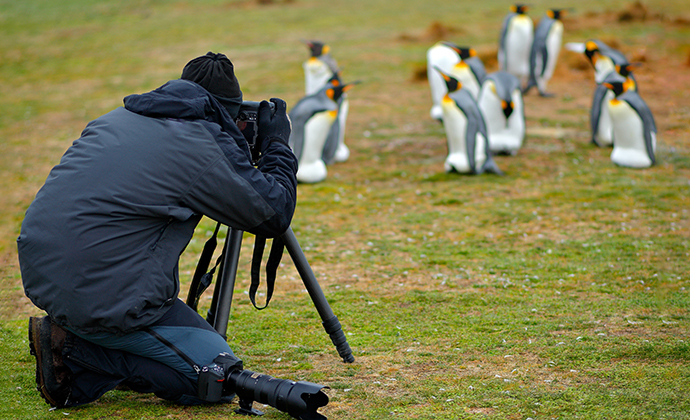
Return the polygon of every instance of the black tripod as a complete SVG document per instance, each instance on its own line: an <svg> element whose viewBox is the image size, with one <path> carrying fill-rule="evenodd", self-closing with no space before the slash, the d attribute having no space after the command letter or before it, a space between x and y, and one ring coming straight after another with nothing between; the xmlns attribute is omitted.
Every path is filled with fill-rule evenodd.
<svg viewBox="0 0 690 420"><path fill-rule="evenodd" d="M332 311L298 242L292 229L288 229L281 237L322 320L322 324L343 361L347 363L354 363L354 357L338 320ZM207 315L207 320L224 338L226 335L239 259L240 251L243 235L243 231L228 227L228 231L223 250L223 258L219 266L219 271L210 308ZM193 283L188 295L187 304L196 308L196 287Z"/></svg>

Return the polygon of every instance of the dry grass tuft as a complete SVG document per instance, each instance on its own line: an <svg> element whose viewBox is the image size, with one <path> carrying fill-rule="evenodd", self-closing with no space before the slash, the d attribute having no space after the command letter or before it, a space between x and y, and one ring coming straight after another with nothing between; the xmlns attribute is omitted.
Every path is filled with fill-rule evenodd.
<svg viewBox="0 0 690 420"><path fill-rule="evenodd" d="M647 6L638 0L631 4L624 10L618 13L617 18L618 22L633 22L638 21L643 22L647 20L650 15Z"/></svg>

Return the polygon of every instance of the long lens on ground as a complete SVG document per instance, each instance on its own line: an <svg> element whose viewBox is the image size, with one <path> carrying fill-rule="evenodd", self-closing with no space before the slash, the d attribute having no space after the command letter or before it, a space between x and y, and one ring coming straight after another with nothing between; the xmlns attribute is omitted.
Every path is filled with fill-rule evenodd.
<svg viewBox="0 0 690 420"><path fill-rule="evenodd" d="M269 405L281 411L286 412L295 418L303 420L327 420L325 416L317 412L318 408L325 406L328 402L328 396L321 391L326 386L304 381L297 382L279 379L247 370L235 370L230 373L227 379L229 387L237 394L241 402L248 403L254 401Z"/></svg>

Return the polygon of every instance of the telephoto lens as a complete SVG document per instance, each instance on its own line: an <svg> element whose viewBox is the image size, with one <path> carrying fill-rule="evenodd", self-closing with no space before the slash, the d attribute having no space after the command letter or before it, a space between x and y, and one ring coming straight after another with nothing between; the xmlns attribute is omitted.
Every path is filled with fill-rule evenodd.
<svg viewBox="0 0 690 420"><path fill-rule="evenodd" d="M269 405L281 411L286 412L295 418L302 420L327 420L325 416L317 412L319 408L325 406L328 402L328 396L321 391L327 387L313 383L304 381L297 382L279 379L247 370L232 370L226 378L226 390L236 393L239 398L240 407L236 412L240 414L257 415L264 414L252 407L253 401Z"/></svg>

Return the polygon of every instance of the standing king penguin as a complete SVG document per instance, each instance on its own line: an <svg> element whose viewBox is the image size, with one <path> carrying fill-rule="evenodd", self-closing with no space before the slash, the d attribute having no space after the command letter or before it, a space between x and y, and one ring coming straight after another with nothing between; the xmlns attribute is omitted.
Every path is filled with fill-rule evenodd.
<svg viewBox="0 0 690 420"><path fill-rule="evenodd" d="M347 91L352 85L328 84L314 94L306 96L299 101L289 113L292 124L292 131L290 135L289 143L295 155L298 159L298 170L296 176L298 181L304 183L316 183L325 180L327 173L326 165L323 159L323 150L332 127L337 120L338 110L337 102L340 98L343 92Z"/></svg>
<svg viewBox="0 0 690 420"><path fill-rule="evenodd" d="M657 130L653 116L649 108L636 90L626 90L626 81L622 78L612 82L604 82L607 88L614 92L615 98L608 101L608 108L611 118L614 135L614 144L611 156L612 162L620 166L635 168L646 168L655 164L656 136Z"/></svg>
<svg viewBox="0 0 690 420"><path fill-rule="evenodd" d="M337 62L330 54L330 47L322 42L318 41L304 41L309 48L310 52L310 58L303 63L303 67L305 76L305 95L311 95L321 90L338 70Z"/></svg>
<svg viewBox="0 0 690 420"><path fill-rule="evenodd" d="M516 76L503 71L499 71L488 74L480 91L478 103L479 107L483 114L487 127L490 149L494 153L508 154L515 155L522 145L525 135L525 120L523 99L519 81Z"/></svg>
<svg viewBox="0 0 690 420"><path fill-rule="evenodd" d="M615 95L606 85L620 80L622 76L625 80L623 88L627 91L637 91L637 85L631 73L632 69L635 65L631 64L627 64L623 65L617 64L614 71L609 72L604 79L602 83L597 84L593 97L592 105L590 111L590 122L592 138L591 139L592 143L600 147L609 147L613 145L613 131L612 124L608 109L608 104L610 100L614 99Z"/></svg>
<svg viewBox="0 0 690 420"><path fill-rule="evenodd" d="M554 95L546 93L546 85L553 75L562 44L563 24L560 19L567 11L563 9L549 9L544 17L539 21L534 34L534 39L530 54L530 75L528 85L524 88L523 93L527 93L532 87L537 87L540 95L545 97Z"/></svg>
<svg viewBox="0 0 690 420"><path fill-rule="evenodd" d="M303 67L305 76L305 92L306 96L312 95L320 90L330 82L336 78L339 83L339 69L336 61L330 54L330 47L322 42L313 40L315 41L304 41L310 49L310 58L303 63ZM333 133L337 138L337 142L333 153L328 149L328 155L324 157L327 164L335 162L344 162L348 160L350 155L350 150L345 144L345 129L349 108L349 102L347 98L347 94L343 94L338 101L338 114L337 123L333 128Z"/></svg>
<svg viewBox="0 0 690 420"><path fill-rule="evenodd" d="M432 99L432 106L430 114L433 119L442 120L441 102L447 92L446 82L436 68L440 69L447 74L451 74L460 81L464 88L468 90L477 99L481 84L486 76L486 70L481 60L473 48L459 46L451 42L441 41L430 48L427 52L427 73Z"/></svg>
<svg viewBox="0 0 690 420"><path fill-rule="evenodd" d="M526 84L530 75L530 57L531 49L534 37L534 25L532 19L526 15L529 6L519 4L511 6L511 12L504 19L501 29L498 52L498 57L499 69L514 75L520 80L521 86Z"/></svg>
<svg viewBox="0 0 690 420"><path fill-rule="evenodd" d="M475 174L480 174L487 172L503 175L502 171L497 167L489 149L487 130L483 117L474 98L462 85L456 78L443 73L437 68L447 86L447 92L441 102L443 113L443 122L448 144L449 154L444 164L445 172L453 172Z"/></svg>

